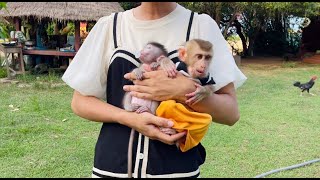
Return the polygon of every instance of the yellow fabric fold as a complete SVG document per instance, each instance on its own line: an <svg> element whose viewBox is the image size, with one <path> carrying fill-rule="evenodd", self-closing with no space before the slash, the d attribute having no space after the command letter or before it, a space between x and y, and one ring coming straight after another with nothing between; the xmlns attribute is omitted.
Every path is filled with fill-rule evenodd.
<svg viewBox="0 0 320 180"><path fill-rule="evenodd" d="M156 115L160 117L166 118L172 120L174 124L173 128L180 132L187 131L185 142L179 144L181 152L185 152L198 145L208 130L211 122L212 122L212 116L206 113L201 113L193 111L185 107L185 105L178 103L174 100L168 100L166 101L162 101L156 111Z"/></svg>

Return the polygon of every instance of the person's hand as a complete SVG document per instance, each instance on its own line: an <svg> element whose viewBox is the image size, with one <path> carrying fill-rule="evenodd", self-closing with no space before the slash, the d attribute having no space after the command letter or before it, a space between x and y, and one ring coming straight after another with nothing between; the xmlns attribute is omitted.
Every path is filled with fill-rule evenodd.
<svg viewBox="0 0 320 180"><path fill-rule="evenodd" d="M186 98L185 94L190 93L195 91L196 89L194 85L194 81L193 81L179 73L177 74L176 78L169 78L166 72L162 70L146 72L144 74L144 80L141 81L137 80L134 73L128 73L123 77L134 82L135 85L126 85L122 88L126 91L131 93L131 95L139 98L153 100L158 101L162 101L171 99L176 100L180 102L185 102Z"/></svg>
<svg viewBox="0 0 320 180"><path fill-rule="evenodd" d="M127 125L132 128L153 140L157 140L170 145L177 144L175 143L181 141L186 134L186 132L182 132L171 135L165 134L163 131L162 133L159 127L170 128L173 126L173 122L167 119L160 117L158 117L150 113L146 112L139 114L135 113L134 117L130 124Z"/></svg>

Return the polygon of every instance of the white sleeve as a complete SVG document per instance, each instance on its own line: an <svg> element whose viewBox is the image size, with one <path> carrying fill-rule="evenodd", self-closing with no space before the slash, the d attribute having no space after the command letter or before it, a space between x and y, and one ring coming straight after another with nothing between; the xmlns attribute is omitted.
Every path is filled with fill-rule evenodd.
<svg viewBox="0 0 320 180"><path fill-rule="evenodd" d="M209 68L210 75L211 75L216 83L217 84L213 85L214 91L218 90L233 81L235 88L240 87L246 80L247 78L240 70L236 64L230 50L227 45L227 41L224 38L217 24L209 15L205 14L201 14L199 17L199 25L198 30L200 39L204 39L210 41L213 45L213 53L214 53L212 61Z"/></svg>
<svg viewBox="0 0 320 180"><path fill-rule="evenodd" d="M107 70L109 63L109 57L112 50L112 38L109 36L112 31L109 30L109 26L112 26L111 16L107 16L99 19L90 32L74 58L69 65L62 78L63 81L72 88L80 92L81 94L89 96L94 96L101 99L106 99L106 92Z"/></svg>

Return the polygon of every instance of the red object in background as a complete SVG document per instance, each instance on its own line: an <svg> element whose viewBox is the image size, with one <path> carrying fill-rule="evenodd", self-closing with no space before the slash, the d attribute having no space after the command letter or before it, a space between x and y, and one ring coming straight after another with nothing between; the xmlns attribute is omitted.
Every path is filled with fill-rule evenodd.
<svg viewBox="0 0 320 180"><path fill-rule="evenodd" d="M84 30L86 33L87 22L80 22L80 30Z"/></svg>

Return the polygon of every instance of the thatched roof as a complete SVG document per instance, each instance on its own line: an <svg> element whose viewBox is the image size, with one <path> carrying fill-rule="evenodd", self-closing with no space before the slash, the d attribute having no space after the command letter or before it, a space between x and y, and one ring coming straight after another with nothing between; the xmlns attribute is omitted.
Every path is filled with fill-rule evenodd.
<svg viewBox="0 0 320 180"><path fill-rule="evenodd" d="M3 9L0 12L0 16L7 18L19 17L21 18L33 16L36 19L40 20L44 18L49 18L54 19L60 21L74 20L85 21L97 21L101 17L108 15L114 12L124 11L118 2L7 2L7 11Z"/></svg>

